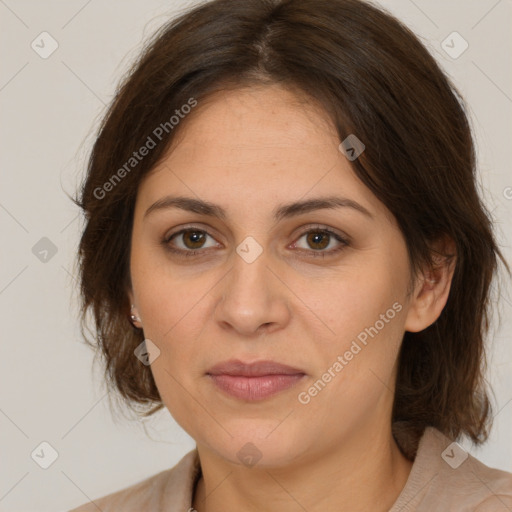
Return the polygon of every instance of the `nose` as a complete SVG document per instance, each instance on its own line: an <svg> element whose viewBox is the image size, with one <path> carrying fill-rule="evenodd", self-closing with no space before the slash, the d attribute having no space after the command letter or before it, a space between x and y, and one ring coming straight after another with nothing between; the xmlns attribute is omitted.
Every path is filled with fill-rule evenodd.
<svg viewBox="0 0 512 512"><path fill-rule="evenodd" d="M224 330L232 330L239 336L252 337L270 333L286 327L290 320L290 310L288 302L291 292L279 277L279 273L267 256L265 250L254 262L249 263L237 254L234 259L234 265L222 281L219 288L219 299L215 312L215 319Z"/></svg>

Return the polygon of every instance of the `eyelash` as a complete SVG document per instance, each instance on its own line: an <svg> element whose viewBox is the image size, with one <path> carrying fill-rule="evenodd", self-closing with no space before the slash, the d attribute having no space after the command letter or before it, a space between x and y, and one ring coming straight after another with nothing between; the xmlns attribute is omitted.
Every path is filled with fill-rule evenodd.
<svg viewBox="0 0 512 512"><path fill-rule="evenodd" d="M341 245L336 248L328 251L320 250L316 250L298 249L299 252L306 252L313 257L321 257L323 258L335 255L344 249L349 245L349 240L341 236L337 233L328 228L317 226L301 233L297 239L298 240L304 236L313 233L319 233L326 234L338 241ZM199 255L205 252L205 249L200 249L186 250L173 248L170 243L173 238L188 232L197 232L213 237L205 230L190 226L164 237L162 243L167 250L179 256L190 257Z"/></svg>

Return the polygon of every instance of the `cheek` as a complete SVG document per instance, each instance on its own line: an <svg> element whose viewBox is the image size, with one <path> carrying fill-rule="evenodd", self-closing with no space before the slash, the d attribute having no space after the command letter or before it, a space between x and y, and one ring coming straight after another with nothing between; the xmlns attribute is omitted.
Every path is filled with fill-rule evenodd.
<svg viewBox="0 0 512 512"><path fill-rule="evenodd" d="M200 405L204 402L199 398L195 398L197 393L196 381L201 375L202 368L197 363L205 352L204 339L205 318L208 314L208 298L206 294L213 285L207 277L195 278L179 278L170 275L166 268L153 266L150 272L146 271L133 281L134 290L136 294L143 325L145 338L151 339L158 347L160 351L159 357L151 364L151 370L157 387L164 403L176 421L191 435L197 435L197 419L204 417L204 410Z"/></svg>
<svg viewBox="0 0 512 512"><path fill-rule="evenodd" d="M198 301L203 293L202 288L208 285L204 279L190 279L186 277L187 271L171 264L164 250L153 241L147 240L135 229L132 242L130 271L133 291L144 328L144 334L148 337L154 337L157 341L165 338L179 322L188 322L187 314Z"/></svg>
<svg viewBox="0 0 512 512"><path fill-rule="evenodd" d="M375 262L368 261L367 265L354 266L347 268L323 281L315 281L315 286L311 288L311 283L304 283L304 288L297 290L297 295L306 298L305 303L329 329L326 333L325 339L331 344L337 340L341 342L340 347L346 342L352 339L365 330L378 322L377 328L382 329L381 315L384 315L384 320L393 320L396 316L398 305L393 310L393 304L403 305L405 282L399 271L395 272L387 265L385 259Z"/></svg>
<svg viewBox="0 0 512 512"><path fill-rule="evenodd" d="M175 346L179 350L187 349L191 351L195 349L194 341L199 335L204 326L204 321L208 300L205 296L212 287L210 280L206 277L187 279L172 277L155 269L154 274L150 276L146 275L146 279L142 282L135 282L134 286L139 304L139 311L143 323L145 335L154 340L165 349L170 350Z"/></svg>
<svg viewBox="0 0 512 512"><path fill-rule="evenodd" d="M310 296L312 308L330 328L329 336L315 337L315 345L313 349L317 354L319 364L315 365L315 378L311 380L321 379L320 386L324 397L353 403L367 394L379 393L387 386L392 387L392 374L402 339L406 308L404 303L407 284L407 265L401 266L403 253L393 257L380 254L373 262L370 257L365 265L350 268L336 279L330 280L322 293L320 288ZM330 391L324 392L322 386L324 381L330 381L326 387Z"/></svg>

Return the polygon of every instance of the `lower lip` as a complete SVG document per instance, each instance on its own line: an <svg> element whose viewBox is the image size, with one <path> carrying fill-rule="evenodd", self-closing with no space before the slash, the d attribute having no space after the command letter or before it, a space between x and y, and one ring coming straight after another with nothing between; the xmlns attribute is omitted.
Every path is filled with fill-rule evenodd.
<svg viewBox="0 0 512 512"><path fill-rule="evenodd" d="M230 395L241 400L252 401L262 400L290 388L305 376L304 374L297 374L289 375L285 374L267 375L254 377L234 376L224 374L220 375L208 375L218 388Z"/></svg>

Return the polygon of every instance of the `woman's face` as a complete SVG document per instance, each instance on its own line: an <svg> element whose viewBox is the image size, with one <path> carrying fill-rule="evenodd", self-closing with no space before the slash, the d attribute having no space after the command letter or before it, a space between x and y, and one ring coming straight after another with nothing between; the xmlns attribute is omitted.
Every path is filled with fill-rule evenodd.
<svg viewBox="0 0 512 512"><path fill-rule="evenodd" d="M195 439L199 447L236 463L278 466L326 454L358 437L389 429L394 387L395 364L404 330L407 325L410 270L405 242L393 218L381 202L356 178L346 157L339 149L337 134L324 113L300 102L291 92L277 86L223 92L198 105L192 116L185 121L167 157L143 180L137 195L131 250L132 297L146 337L161 350L151 367L160 395L176 421ZM249 377L250 369L235 366L214 371L213 366L235 360L244 363L271 361L291 368L261 366ZM328 198L339 202L338 207L303 207L290 205ZM170 200L179 196L191 199L177 205ZM198 208L199 201L208 203L209 208ZM373 141L363 140L367 148Z"/></svg>

